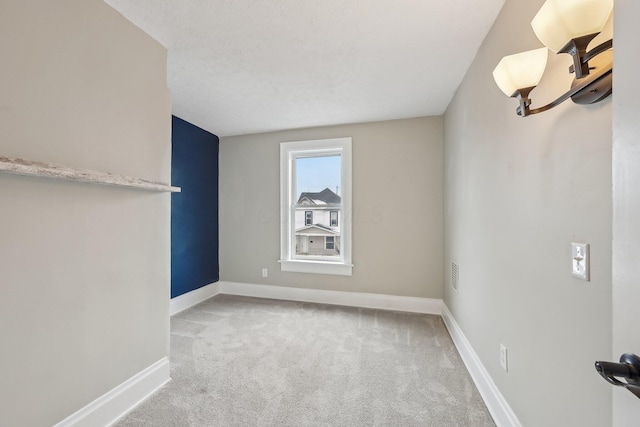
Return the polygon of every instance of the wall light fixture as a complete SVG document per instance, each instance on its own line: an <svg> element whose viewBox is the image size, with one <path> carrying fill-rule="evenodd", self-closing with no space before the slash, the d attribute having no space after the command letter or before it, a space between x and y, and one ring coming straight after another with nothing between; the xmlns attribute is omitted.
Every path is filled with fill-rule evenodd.
<svg viewBox="0 0 640 427"><path fill-rule="evenodd" d="M493 73L497 86L508 96L518 99L520 104L516 111L518 115L524 117L546 111L571 98L573 102L580 104L592 104L607 98L612 92L613 55L612 54L613 40L611 39L587 51L588 45L603 29L613 9L613 0L547 0L531 22L535 34L546 47L504 57L498 64ZM570 89L565 93L550 103L541 107L532 109L529 94L539 83L546 67L549 49L555 53L565 53L572 56L573 64L569 69L569 73L574 73L575 77Z"/></svg>

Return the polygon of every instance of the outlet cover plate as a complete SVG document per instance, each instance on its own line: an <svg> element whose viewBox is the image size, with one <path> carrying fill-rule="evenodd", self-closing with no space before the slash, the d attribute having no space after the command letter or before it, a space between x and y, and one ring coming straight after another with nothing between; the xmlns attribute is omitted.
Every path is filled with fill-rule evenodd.
<svg viewBox="0 0 640 427"><path fill-rule="evenodd" d="M502 368L503 368L505 372L508 372L508 364L507 349L505 345L501 344L500 345L500 364Z"/></svg>

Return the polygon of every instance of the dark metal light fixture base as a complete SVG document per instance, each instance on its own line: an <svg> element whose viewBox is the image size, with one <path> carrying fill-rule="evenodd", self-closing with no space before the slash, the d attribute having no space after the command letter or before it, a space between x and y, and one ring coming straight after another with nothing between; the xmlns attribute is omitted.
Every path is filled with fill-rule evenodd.
<svg viewBox="0 0 640 427"><path fill-rule="evenodd" d="M585 83L585 81L589 82L586 86L577 93L570 97L574 103L583 105L596 103L603 100L612 94L612 81L613 75L611 71L602 77L594 80L592 76L599 75L602 70L612 70L613 56L612 51L609 50L592 59L589 61L590 73L582 79L574 79L571 87L574 88Z"/></svg>

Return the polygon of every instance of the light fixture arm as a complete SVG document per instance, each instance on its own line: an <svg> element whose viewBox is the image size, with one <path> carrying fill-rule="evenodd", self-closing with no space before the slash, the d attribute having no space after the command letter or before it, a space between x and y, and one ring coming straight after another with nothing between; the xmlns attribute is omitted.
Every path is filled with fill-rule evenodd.
<svg viewBox="0 0 640 427"><path fill-rule="evenodd" d="M581 59L582 64L588 64L589 61L601 53L613 48L613 38L600 44L584 54ZM569 69L569 73L574 73L575 66L573 64Z"/></svg>
<svg viewBox="0 0 640 427"><path fill-rule="evenodd" d="M607 97L611 92L610 77L613 71L612 66L601 68L597 73L592 73L586 78L578 84L552 102L539 108L530 109L531 100L528 96L530 92L533 88L527 88L516 91L512 97L516 98L520 101L520 105L516 110L517 114L523 117L544 112L560 104L569 98L583 94L588 97L588 103L596 102Z"/></svg>
<svg viewBox="0 0 640 427"><path fill-rule="evenodd" d="M583 61L583 58L586 57L588 44L599 34L595 33L572 39L563 47L557 53L566 53L572 56L574 62L573 67L575 71L577 80L578 79L582 78L589 74L589 70L588 61Z"/></svg>

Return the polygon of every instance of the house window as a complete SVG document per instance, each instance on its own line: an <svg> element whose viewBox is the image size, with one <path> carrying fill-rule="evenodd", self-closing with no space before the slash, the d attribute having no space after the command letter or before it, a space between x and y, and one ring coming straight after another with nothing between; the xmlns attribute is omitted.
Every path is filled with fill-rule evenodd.
<svg viewBox="0 0 640 427"><path fill-rule="evenodd" d="M332 210L334 211L330 211L330 226L333 227L337 227L338 225L338 211L336 210Z"/></svg>
<svg viewBox="0 0 640 427"><path fill-rule="evenodd" d="M326 236L325 239L325 249L328 250L334 250L335 246L334 237L332 236Z"/></svg>
<svg viewBox="0 0 640 427"><path fill-rule="evenodd" d="M351 209L351 138L280 143L281 163L281 204L282 208L281 235L281 271L289 271L350 276L352 272L351 257L351 224L349 220ZM342 217L340 226L338 229L338 217Z"/></svg>

